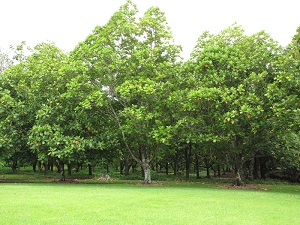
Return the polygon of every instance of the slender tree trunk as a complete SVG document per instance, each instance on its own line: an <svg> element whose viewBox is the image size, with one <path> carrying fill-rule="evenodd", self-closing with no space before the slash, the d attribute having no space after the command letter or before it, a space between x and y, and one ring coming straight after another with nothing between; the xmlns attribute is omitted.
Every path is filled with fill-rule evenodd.
<svg viewBox="0 0 300 225"><path fill-rule="evenodd" d="M174 165L173 169L174 171L174 175L177 176L178 174L179 164L178 166L179 162L179 154L177 149L174 160Z"/></svg>
<svg viewBox="0 0 300 225"><path fill-rule="evenodd" d="M64 163L62 162L60 163L61 171L61 181L65 181L65 172Z"/></svg>
<svg viewBox="0 0 300 225"><path fill-rule="evenodd" d="M38 165L38 169L41 174L42 171L42 164L39 160Z"/></svg>
<svg viewBox="0 0 300 225"><path fill-rule="evenodd" d="M54 163L55 159L53 158L52 158L49 164L49 167L48 167L50 171L54 172L53 171Z"/></svg>
<svg viewBox="0 0 300 225"><path fill-rule="evenodd" d="M130 165L128 162L128 160L125 164L125 174L123 175L128 176L129 175Z"/></svg>
<svg viewBox="0 0 300 225"><path fill-rule="evenodd" d="M236 186L242 186L243 184L240 174L240 172L239 168L235 167L234 171L235 175L235 177L233 185Z"/></svg>
<svg viewBox="0 0 300 225"><path fill-rule="evenodd" d="M18 164L17 160L13 160L11 168L13 172L15 172L17 168L17 164Z"/></svg>
<svg viewBox="0 0 300 225"><path fill-rule="evenodd" d="M92 169L92 165L88 164L88 169L90 177L92 175L93 175Z"/></svg>
<svg viewBox="0 0 300 225"><path fill-rule="evenodd" d="M206 175L207 173L206 178L211 178L210 173L210 167L206 167Z"/></svg>
<svg viewBox="0 0 300 225"><path fill-rule="evenodd" d="M67 164L68 170L68 175L70 175L71 177L72 171L72 164L70 163Z"/></svg>
<svg viewBox="0 0 300 225"><path fill-rule="evenodd" d="M217 169L215 164L213 167L214 177L217 177Z"/></svg>
<svg viewBox="0 0 300 225"><path fill-rule="evenodd" d="M37 162L36 158L35 160L32 161L32 167L34 172L36 172Z"/></svg>
<svg viewBox="0 0 300 225"><path fill-rule="evenodd" d="M125 174L123 175L128 176L129 175L129 171L131 166L129 162L129 160L127 156L125 156L124 158L123 165L124 169L125 167Z"/></svg>
<svg viewBox="0 0 300 225"><path fill-rule="evenodd" d="M166 175L170 174L169 173L169 162L167 161L165 165Z"/></svg>
<svg viewBox="0 0 300 225"><path fill-rule="evenodd" d="M128 170L129 172L130 167L132 167L132 171L133 175L135 172L136 164L135 163L131 163L133 164L129 165Z"/></svg>
<svg viewBox="0 0 300 225"><path fill-rule="evenodd" d="M265 181L266 177L266 164L267 160L265 160L262 156L260 159L260 169L261 179L264 179Z"/></svg>
<svg viewBox="0 0 300 225"><path fill-rule="evenodd" d="M185 147L185 158L186 164L185 162L186 169L185 167L186 171L186 178L189 178L190 172L190 159L192 146L190 142L188 145L188 146Z"/></svg>
<svg viewBox="0 0 300 225"><path fill-rule="evenodd" d="M235 177L233 183L234 186L240 186L244 185L243 181L242 180L240 172L243 164L244 163L242 157L240 155L236 155L235 158L234 173Z"/></svg>
<svg viewBox="0 0 300 225"><path fill-rule="evenodd" d="M48 162L44 162L44 175L47 175L48 173Z"/></svg>
<svg viewBox="0 0 300 225"><path fill-rule="evenodd" d="M240 173L242 166L244 162L244 160L241 153L239 154L235 154L234 159L235 159L234 166L234 173L235 177L233 183L234 186L241 186L245 184L242 181ZM239 145L239 138L238 136L234 136L231 140L232 147L233 149L237 149Z"/></svg>
<svg viewBox="0 0 300 225"><path fill-rule="evenodd" d="M206 175L207 173L206 178L211 178L210 173L210 165L207 158L204 158L205 165L206 169Z"/></svg>
<svg viewBox="0 0 300 225"><path fill-rule="evenodd" d="M57 169L57 173L61 173L61 167L58 161L59 160L54 160L54 163Z"/></svg>
<svg viewBox="0 0 300 225"><path fill-rule="evenodd" d="M195 159L195 163L196 175L196 179L200 179L200 175L199 164L199 158L198 154L194 155L196 156Z"/></svg>
<svg viewBox="0 0 300 225"><path fill-rule="evenodd" d="M249 174L248 179L252 181L254 180L254 170L255 158L255 154L253 154L251 160L250 159L249 170Z"/></svg>

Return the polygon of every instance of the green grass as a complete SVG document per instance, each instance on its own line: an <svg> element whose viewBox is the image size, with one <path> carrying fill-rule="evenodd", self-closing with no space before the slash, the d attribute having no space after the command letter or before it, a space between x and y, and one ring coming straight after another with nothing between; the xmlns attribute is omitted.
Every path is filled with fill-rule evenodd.
<svg viewBox="0 0 300 225"><path fill-rule="evenodd" d="M300 186L267 186L268 190L243 190L214 188L211 184L180 182L166 182L159 186L144 186L136 181L121 184L115 183L87 184L57 184L45 183L41 184L17 183L0 183L0 224L18 224L173 224L273 224L300 224L299 216L300 208Z"/></svg>

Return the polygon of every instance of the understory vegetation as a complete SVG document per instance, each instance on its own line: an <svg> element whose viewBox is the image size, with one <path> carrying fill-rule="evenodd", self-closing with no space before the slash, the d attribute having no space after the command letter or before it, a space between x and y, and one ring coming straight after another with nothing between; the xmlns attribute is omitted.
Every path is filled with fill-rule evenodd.
<svg viewBox="0 0 300 225"><path fill-rule="evenodd" d="M300 166L300 66L300 26L288 46L282 47L263 30L247 36L242 27L235 23L217 34L206 32L201 34L189 59L184 61L180 56L181 46L174 44L171 29L164 14L156 7L152 7L139 18L136 6L128 0L110 19L105 25L96 27L86 39L76 45L71 52L65 53L49 41L31 48L24 43L12 48L10 54L0 53L0 168L5 176L8 167L16 174L29 167L37 177L40 173L64 181L74 174L94 175L97 168L101 168L102 174L125 179L137 175L139 180L142 175L145 184L150 184L164 174L165 179L177 177L188 180L215 177L230 177L234 185L239 186L248 181L273 178L299 182ZM270 224L276 224L277 214L272 214ZM296 217L291 210L291 220ZM91 222L99 221L91 216ZM166 220L162 216L161 225ZM250 211L256 208L247 206ZM256 212L252 211L249 217Z"/></svg>

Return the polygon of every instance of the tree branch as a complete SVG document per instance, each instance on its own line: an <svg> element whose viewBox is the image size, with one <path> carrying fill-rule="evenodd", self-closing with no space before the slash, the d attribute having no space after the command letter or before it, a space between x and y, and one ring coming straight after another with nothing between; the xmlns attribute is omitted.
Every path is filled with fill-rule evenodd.
<svg viewBox="0 0 300 225"><path fill-rule="evenodd" d="M137 163L142 164L142 161L135 156L131 150L126 140L125 134L122 128L120 120L113 107L111 104L110 100L107 102L109 102L109 106L113 114L114 118L116 121L121 132L123 141L126 147L126 148L129 152L133 158Z"/></svg>

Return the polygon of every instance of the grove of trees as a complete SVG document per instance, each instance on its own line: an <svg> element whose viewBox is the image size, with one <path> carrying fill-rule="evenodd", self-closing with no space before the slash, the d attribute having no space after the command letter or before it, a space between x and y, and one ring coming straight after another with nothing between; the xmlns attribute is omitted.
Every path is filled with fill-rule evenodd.
<svg viewBox="0 0 300 225"><path fill-rule="evenodd" d="M79 170L83 166L89 167L89 174L100 161L108 166L118 167L121 173L128 175L130 167L141 166L145 184L151 183L151 170L162 171L168 174L171 170L176 176L183 171L187 179L194 170L198 179L201 168L205 169L209 178L211 169L217 174L228 171L234 172L234 185L242 185L242 179L263 179L279 170L289 179L295 182L299 181L300 165L300 27L287 47L282 47L265 32L261 31L251 35L246 35L242 27L234 24L217 34L205 32L200 36L189 59L185 61L180 58L181 47L175 44L165 16L158 8L152 7L139 18L137 8L131 1L127 1L110 19L104 26L97 26L87 38L81 42L69 53L65 53L50 42L39 44L30 50L30 55L25 54L26 44L22 43L14 49L14 57L0 51L0 162L14 170L23 165L31 165L34 171L43 168L44 173L55 167L64 175L66 165L70 174L73 169Z"/></svg>

